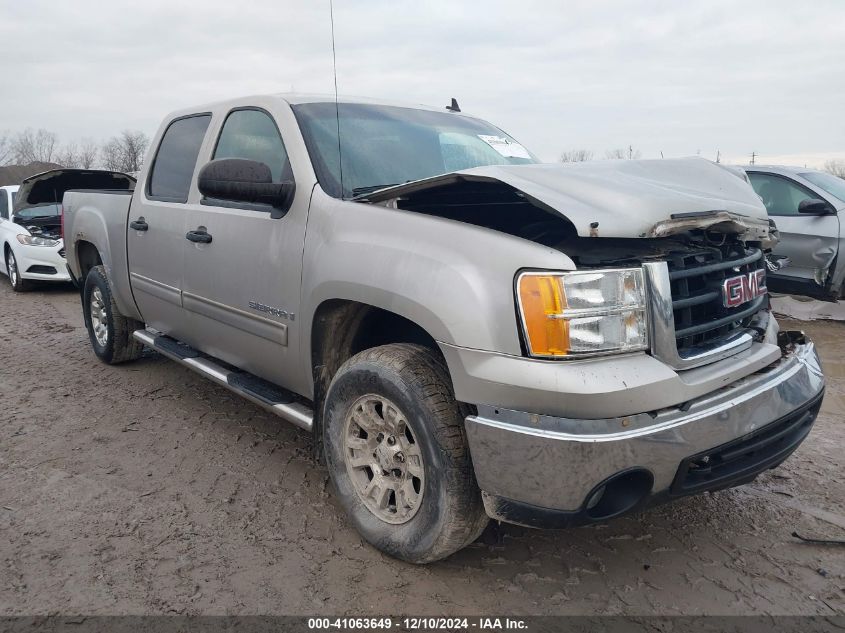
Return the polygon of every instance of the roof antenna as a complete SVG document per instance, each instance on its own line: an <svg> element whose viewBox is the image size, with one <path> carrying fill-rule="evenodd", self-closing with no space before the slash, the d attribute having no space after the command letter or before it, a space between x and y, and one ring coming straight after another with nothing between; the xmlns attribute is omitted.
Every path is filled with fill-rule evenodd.
<svg viewBox="0 0 845 633"><path fill-rule="evenodd" d="M340 188L340 195L342 199L344 195L342 163L341 144L338 97L337 76L336 59L335 36L333 13L333 0L329 0L330 8L331 33L332 41L333 69L335 99L336 119L338 142L338 157Z"/></svg>
<svg viewBox="0 0 845 633"><path fill-rule="evenodd" d="M446 106L446 109L452 112L461 112L461 110L456 99L453 96L451 99L451 104Z"/></svg>

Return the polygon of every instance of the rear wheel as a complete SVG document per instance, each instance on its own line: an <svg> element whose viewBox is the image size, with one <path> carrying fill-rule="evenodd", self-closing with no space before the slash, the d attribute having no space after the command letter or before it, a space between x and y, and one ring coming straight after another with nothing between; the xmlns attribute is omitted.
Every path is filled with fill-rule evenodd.
<svg viewBox="0 0 845 633"><path fill-rule="evenodd" d="M6 249L5 259L6 267L10 283L15 292L24 292L31 289L31 282L22 278L14 253L10 248Z"/></svg>
<svg viewBox="0 0 845 633"><path fill-rule="evenodd" d="M328 466L339 500L357 529L370 544L390 555L414 563L425 563L444 558L467 545L479 536L488 522L475 479L463 425L467 410L455 400L447 369L442 360L434 351L419 345L393 344L366 350L347 361L336 374L327 393L324 420L324 437Z"/></svg>
<svg viewBox="0 0 845 633"><path fill-rule="evenodd" d="M116 364L134 360L140 357L143 345L132 337L132 332L143 327L141 323L120 313L114 301L105 271L101 264L92 268L86 277L82 295L84 319L94 353L106 364Z"/></svg>

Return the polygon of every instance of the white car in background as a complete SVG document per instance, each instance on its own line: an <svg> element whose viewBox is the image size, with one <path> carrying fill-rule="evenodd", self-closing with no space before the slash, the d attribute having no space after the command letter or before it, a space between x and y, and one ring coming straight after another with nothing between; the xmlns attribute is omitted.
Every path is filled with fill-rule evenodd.
<svg viewBox="0 0 845 633"><path fill-rule="evenodd" d="M13 289L17 292L30 290L32 280L60 281L67 282L71 280L67 270L64 248L61 232L60 204L53 204L33 206L20 205L16 208L18 186L8 186L0 188L0 247L2 247L2 266L0 270L7 275Z"/></svg>
<svg viewBox="0 0 845 633"><path fill-rule="evenodd" d="M0 187L0 247L2 254L2 264L0 270L7 275L14 290L18 292L28 290L33 280L64 282L72 281L67 268L62 230L62 215L61 200L67 190L125 190L134 188L135 179L122 173L99 170L67 169L56 169L25 178L19 187Z"/></svg>

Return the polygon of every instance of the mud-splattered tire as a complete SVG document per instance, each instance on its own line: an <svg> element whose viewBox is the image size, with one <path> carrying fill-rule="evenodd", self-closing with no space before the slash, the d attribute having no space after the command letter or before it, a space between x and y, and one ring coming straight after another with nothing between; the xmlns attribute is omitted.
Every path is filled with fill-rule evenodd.
<svg viewBox="0 0 845 633"><path fill-rule="evenodd" d="M329 387L325 402L323 434L327 463L336 494L354 526L371 545L392 556L413 563L427 563L447 557L478 538L488 522L474 474L463 424L468 409L456 401L448 372L441 358L433 351L420 345L392 344L363 351L347 361L338 371ZM395 487L385 503L380 488Z"/></svg>
<svg viewBox="0 0 845 633"><path fill-rule="evenodd" d="M85 279L82 295L84 320L94 352L99 359L108 364L117 364L135 360L141 356L143 345L132 337L132 332L143 327L140 322L122 315L115 304L105 270L101 264L92 268Z"/></svg>

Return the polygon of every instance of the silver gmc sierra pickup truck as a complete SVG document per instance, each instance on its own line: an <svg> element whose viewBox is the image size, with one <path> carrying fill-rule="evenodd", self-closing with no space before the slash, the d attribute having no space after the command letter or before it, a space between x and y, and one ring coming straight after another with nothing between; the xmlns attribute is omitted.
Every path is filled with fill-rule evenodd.
<svg viewBox="0 0 845 633"><path fill-rule="evenodd" d="M490 518L532 527L563 527L599 522L678 497L735 486L782 462L806 438L820 408L825 381L813 343L798 331L780 331L767 302L764 252L773 245L766 210L752 188L733 173L702 159L545 164L496 126L459 112L357 99L280 95L246 98L181 110L164 119L133 191L66 191L62 204L68 268L81 287L84 317L95 354L108 364L137 359L145 345L310 432L349 519L369 543L393 556L419 563L440 559L476 540Z"/></svg>

